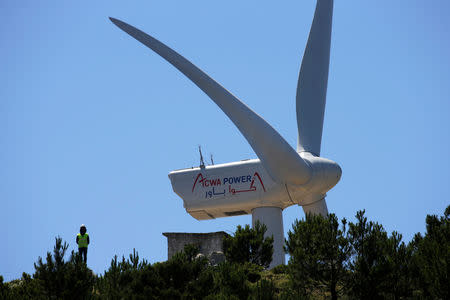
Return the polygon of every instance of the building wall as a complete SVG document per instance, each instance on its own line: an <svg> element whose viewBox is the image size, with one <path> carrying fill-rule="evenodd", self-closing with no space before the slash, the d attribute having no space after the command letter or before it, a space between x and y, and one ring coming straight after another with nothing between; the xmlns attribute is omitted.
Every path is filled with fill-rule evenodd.
<svg viewBox="0 0 450 300"><path fill-rule="evenodd" d="M189 244L193 244L199 247L199 252L209 258L213 252L223 252L223 237L229 234L222 231L221 232L205 233L163 233L163 235L167 237L168 241L168 260L176 253L183 250L185 245Z"/></svg>

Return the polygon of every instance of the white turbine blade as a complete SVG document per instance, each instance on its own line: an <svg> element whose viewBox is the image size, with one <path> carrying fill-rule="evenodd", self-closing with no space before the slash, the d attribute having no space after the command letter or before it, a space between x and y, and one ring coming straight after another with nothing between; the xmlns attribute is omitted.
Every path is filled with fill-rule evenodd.
<svg viewBox="0 0 450 300"><path fill-rule="evenodd" d="M328 211L326 203L325 198L311 204L302 206L302 207L304 211L305 215L310 214L317 215L321 215L325 217L328 213Z"/></svg>
<svg viewBox="0 0 450 300"><path fill-rule="evenodd" d="M302 61L299 77L296 97L298 130L299 132L297 150L299 152L307 151L319 156L320 152L327 88L329 66L333 5L333 0L318 0L312 25Z"/></svg>
<svg viewBox="0 0 450 300"><path fill-rule="evenodd" d="M249 143L274 181L298 185L307 182L311 176L311 172L309 166L283 138L267 122L210 77L183 57L162 43L150 36L134 27L114 18L110 18L112 22L124 31L164 58L185 75L213 100L231 120L237 127Z"/></svg>

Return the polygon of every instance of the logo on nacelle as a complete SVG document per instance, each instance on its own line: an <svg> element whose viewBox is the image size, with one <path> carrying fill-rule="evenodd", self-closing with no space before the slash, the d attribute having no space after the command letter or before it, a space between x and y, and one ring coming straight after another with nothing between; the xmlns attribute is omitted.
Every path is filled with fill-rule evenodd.
<svg viewBox="0 0 450 300"><path fill-rule="evenodd" d="M193 184L192 189L193 193L197 185L203 188L212 189L205 192L205 198L220 195L224 195L228 194L233 195L240 193L251 192L255 192L257 189L257 183L259 182L263 191L266 192L264 184L258 172L255 172L253 176L249 175L235 176L229 176L221 178L209 178L200 173L196 177ZM239 189L233 187L233 185L240 185ZM216 187L220 191L216 193Z"/></svg>

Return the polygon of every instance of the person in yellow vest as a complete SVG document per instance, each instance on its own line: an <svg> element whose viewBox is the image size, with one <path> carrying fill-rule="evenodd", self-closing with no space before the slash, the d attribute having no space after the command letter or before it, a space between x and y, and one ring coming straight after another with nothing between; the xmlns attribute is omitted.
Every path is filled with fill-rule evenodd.
<svg viewBox="0 0 450 300"><path fill-rule="evenodd" d="M79 253L86 264L87 261L87 251L90 240L89 241L89 236L86 232L86 227L83 223L80 228L80 232L78 235L77 233L76 242L78 245Z"/></svg>

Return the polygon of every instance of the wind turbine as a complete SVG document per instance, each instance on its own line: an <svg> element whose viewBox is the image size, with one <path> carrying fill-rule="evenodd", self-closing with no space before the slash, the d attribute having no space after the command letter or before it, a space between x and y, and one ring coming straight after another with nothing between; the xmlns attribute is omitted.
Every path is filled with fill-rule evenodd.
<svg viewBox="0 0 450 300"><path fill-rule="evenodd" d="M325 200L326 192L336 185L341 176L341 168L333 161L320 157L321 142L328 77L332 20L333 0L318 0L299 75L296 98L298 131L298 143L295 151L278 132L261 117L201 70L179 54L151 36L128 24L114 18L110 18L113 23L165 59L185 75L214 101L236 126L252 147L259 159L255 159L217 165L172 171L169 175L173 189L183 200L185 209L192 217L201 220L248 214L252 214L252 223L259 221L267 226L266 235L274 235L274 253L270 268L285 262L282 209L295 204L302 206L305 213L326 215L328 212Z"/></svg>

